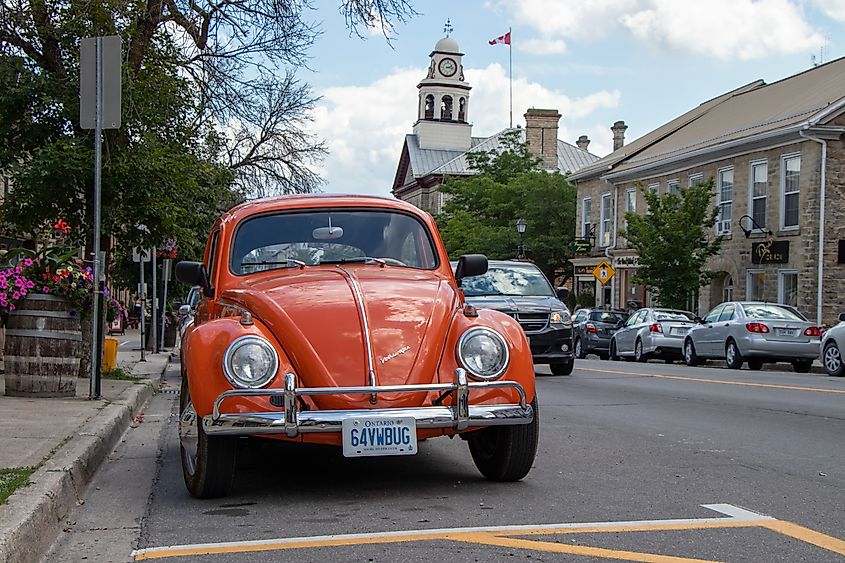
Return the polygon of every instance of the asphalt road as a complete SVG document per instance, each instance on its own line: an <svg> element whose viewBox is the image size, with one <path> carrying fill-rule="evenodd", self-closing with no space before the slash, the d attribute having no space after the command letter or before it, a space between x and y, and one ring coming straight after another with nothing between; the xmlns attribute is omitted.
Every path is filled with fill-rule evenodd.
<svg viewBox="0 0 845 563"><path fill-rule="evenodd" d="M243 449L235 489L229 498L212 501L194 501L185 490L180 471L175 411L179 367L168 372L169 388L154 398L144 414L92 483L83 506L67 518L66 530L47 557L48 561L130 561L132 549L144 548L136 557L177 555L153 549L182 544L191 554L199 543L235 542L213 548L224 553L175 557L172 561L438 561L623 561L844 561L845 551L845 379L771 371L735 371L712 367L578 360L572 377L551 377L544 365L538 369L541 422L540 448L533 471L520 483L498 484L485 481L475 469L464 441L439 439L423 443L417 456L385 459L346 459L335 449L271 444ZM291 540L341 534L353 536ZM496 527L526 525L517 531ZM439 530L425 535L413 535L420 530Z"/></svg>

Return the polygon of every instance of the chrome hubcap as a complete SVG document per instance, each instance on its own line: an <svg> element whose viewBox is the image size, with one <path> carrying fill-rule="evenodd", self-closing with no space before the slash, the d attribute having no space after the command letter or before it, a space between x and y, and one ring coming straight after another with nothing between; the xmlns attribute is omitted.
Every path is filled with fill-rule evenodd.
<svg viewBox="0 0 845 563"><path fill-rule="evenodd" d="M580 340L579 340L577 341L576 342L576 349L575 351L576 355L580 356L582 351L582 345Z"/></svg>
<svg viewBox="0 0 845 563"><path fill-rule="evenodd" d="M637 342L635 349L635 354L637 359L641 358L642 354L642 346L641 342Z"/></svg>
<svg viewBox="0 0 845 563"><path fill-rule="evenodd" d="M197 415L192 403L189 399L180 416L179 428L179 432L183 461L187 472L191 475L195 474L197 462L198 438Z"/></svg>
<svg viewBox="0 0 845 563"><path fill-rule="evenodd" d="M733 344L730 344L727 349L727 350L726 354L728 363L731 364L735 361L735 349Z"/></svg>
<svg viewBox="0 0 845 563"><path fill-rule="evenodd" d="M841 367L842 361L840 351L836 345L831 344L826 348L824 356L825 367L831 372L837 372Z"/></svg>
<svg viewBox="0 0 845 563"><path fill-rule="evenodd" d="M687 361L691 361L692 357L692 346L690 342L687 342L685 348L685 356Z"/></svg>

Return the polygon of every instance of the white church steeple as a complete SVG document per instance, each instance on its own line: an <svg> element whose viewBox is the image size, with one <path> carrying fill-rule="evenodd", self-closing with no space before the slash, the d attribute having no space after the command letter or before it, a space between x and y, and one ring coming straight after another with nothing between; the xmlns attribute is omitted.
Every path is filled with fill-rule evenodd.
<svg viewBox="0 0 845 563"><path fill-rule="evenodd" d="M419 91L418 118L413 127L421 149L434 149L467 151L471 145L471 126L468 121L470 87L465 81L462 60L463 56L456 41L450 37L451 25L448 21L445 28L446 36L438 41L430 55L430 62L427 75L417 86Z"/></svg>

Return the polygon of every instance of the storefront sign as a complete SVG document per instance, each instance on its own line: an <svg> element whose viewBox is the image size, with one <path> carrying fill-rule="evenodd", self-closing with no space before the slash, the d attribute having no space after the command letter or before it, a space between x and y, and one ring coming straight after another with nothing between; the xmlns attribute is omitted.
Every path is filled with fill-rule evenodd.
<svg viewBox="0 0 845 563"><path fill-rule="evenodd" d="M582 255L587 254L592 251L592 244L590 238L584 239L577 239L573 240L570 244L570 249L574 254L578 255Z"/></svg>
<svg viewBox="0 0 845 563"><path fill-rule="evenodd" d="M574 266L574 274L577 275L592 275L593 266Z"/></svg>
<svg viewBox="0 0 845 563"><path fill-rule="evenodd" d="M619 256L613 257L612 264L615 269L636 268L639 266L639 257L635 255L631 256Z"/></svg>
<svg viewBox="0 0 845 563"><path fill-rule="evenodd" d="M789 262L789 241L769 241L765 242L752 243L752 264L780 264Z"/></svg>

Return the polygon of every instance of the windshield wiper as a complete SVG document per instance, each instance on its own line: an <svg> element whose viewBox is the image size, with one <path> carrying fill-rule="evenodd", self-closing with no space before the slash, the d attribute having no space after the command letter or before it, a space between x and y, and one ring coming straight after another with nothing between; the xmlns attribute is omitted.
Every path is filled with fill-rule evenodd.
<svg viewBox="0 0 845 563"><path fill-rule="evenodd" d="M295 267L304 268L307 264L302 261L294 259L286 259L279 261L271 261L249 262L241 262L240 266L242 269L246 266L277 265L284 265L287 267Z"/></svg>
<svg viewBox="0 0 845 563"><path fill-rule="evenodd" d="M359 263L369 263L373 262L378 264L379 266L384 267L386 263L385 261L379 258L364 256L356 257L343 258L335 260L322 260L318 262L318 265L329 264L336 264Z"/></svg>

